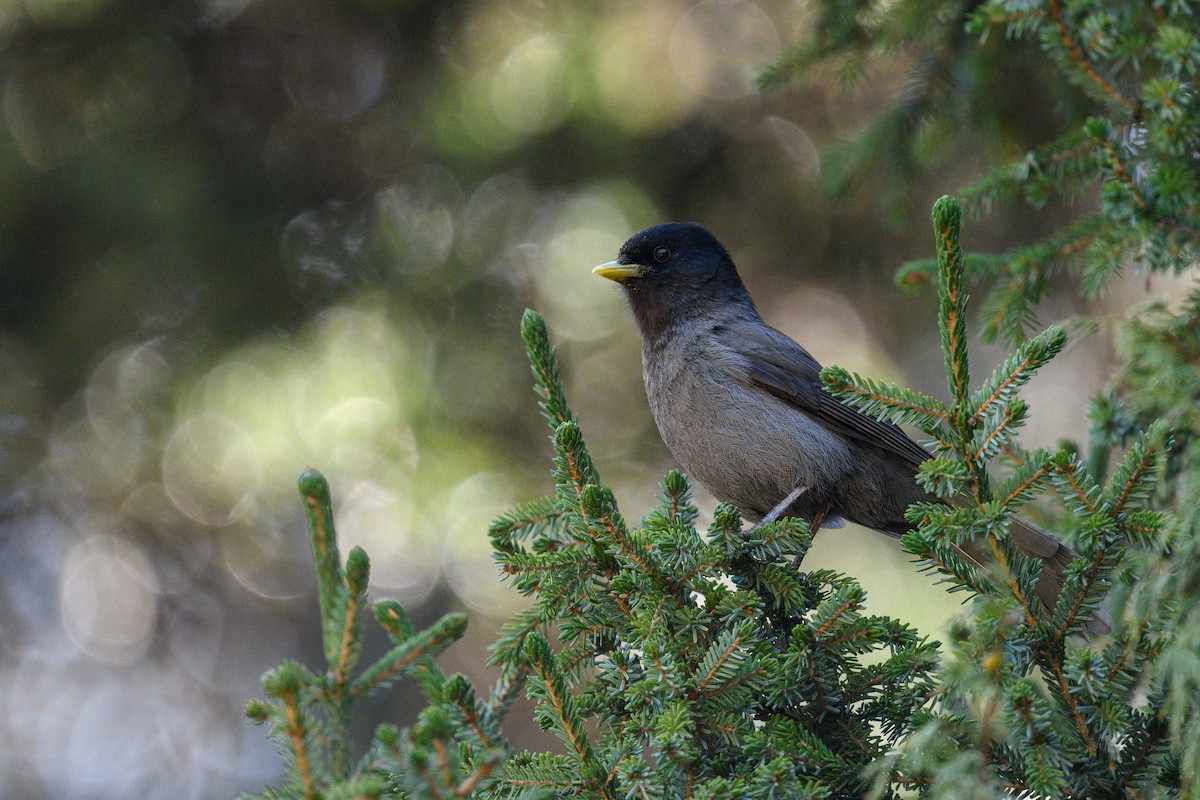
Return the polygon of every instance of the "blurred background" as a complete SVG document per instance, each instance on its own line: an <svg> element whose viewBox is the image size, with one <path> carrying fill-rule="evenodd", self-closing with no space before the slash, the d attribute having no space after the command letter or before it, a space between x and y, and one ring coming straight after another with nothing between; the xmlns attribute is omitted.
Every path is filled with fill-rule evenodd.
<svg viewBox="0 0 1200 800"><path fill-rule="evenodd" d="M315 587L295 479L308 466L330 477L343 547L362 544L373 558L373 595L398 597L422 625L451 609L466 609L472 628L442 663L486 682L485 649L500 621L522 601L498 582L485 535L490 519L513 504L550 492L549 447L517 329L526 306L545 314L591 451L630 520L650 510L657 481L673 464L656 434L641 388L638 338L615 286L589 274L639 228L667 220L701 221L728 245L765 317L825 361L943 395L931 292L903 294L890 278L901 262L931 255L930 203L1080 119L1065 87L1021 46L996 41L980 85L992 103L988 118L966 119L956 137L932 142L918 167L831 180L825 154L904 93L911 52L880 56L851 92L833 72L769 94L755 88L754 75L789 45L814 35L804 2L736 0L571 3L542 1L0 0L0 796L11 798L223 798L279 779L283 763L241 711L264 670L286 657L320 663ZM884 537L851 527L823 534L806 565L834 566L861 579L876 611L900 616L935 636L957 606ZM1030 445L1086 435L1085 400L1107 378L1108 338L1077 337L1051 385L1034 384ZM1033 241L1074 212L1007 208L966 225L964 246L985 252ZM409 720L418 700L407 687L374 704L364 723ZM1111 313L1162 291L1142 278L1120 285L1090 312ZM518 708L508 728L518 746L546 746ZM1053 298L1042 310L1046 322L1081 313L1073 295ZM982 348L978 369L1002 351Z"/></svg>

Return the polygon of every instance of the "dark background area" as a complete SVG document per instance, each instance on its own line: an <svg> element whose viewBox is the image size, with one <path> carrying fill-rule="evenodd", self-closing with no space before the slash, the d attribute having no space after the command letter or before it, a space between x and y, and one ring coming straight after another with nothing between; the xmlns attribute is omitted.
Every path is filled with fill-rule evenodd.
<svg viewBox="0 0 1200 800"><path fill-rule="evenodd" d="M930 294L901 294L890 278L900 263L932 254L931 202L1079 120L1077 100L1020 45L992 42L976 62L990 104L949 139L932 137L918 169L862 173L831 198L824 154L903 93L912 52L881 56L851 91L830 74L768 95L754 89L753 75L785 46L811 35L803 6L788 2L323 2L29 0L0 5L0 524L0 794L14 798L224 797L277 779L283 768L272 747L240 714L264 670L285 657L318 663L318 613L295 479L308 466L329 475L344 548L360 543L373 556L373 595L398 597L421 623L457 607L471 614L471 632L442 661L479 679L492 632L522 601L499 583L486 542L487 523L507 507L550 491L549 448L516 327L526 306L546 314L573 402L598 465L632 520L650 508L655 483L673 463L657 437L642 394L637 336L615 289L589 273L637 229L669 219L701 221L728 245L765 317L826 362L937 392L941 373ZM890 543L861 529L826 532L806 565L832 565L861 577L878 610L909 619L933 633L955 606ZM1084 399L1106 379L1108 341L1094 336L1066 353L1055 385L1035 384L1033 444L1085 434ZM1072 215L1071 209L999 209L964 229L967 249L992 252L1033 241ZM406 721L418 700L408 687L376 702L365 721ZM1138 302L1151 286L1122 284L1093 311ZM547 746L515 711L513 737L520 745ZM1080 311L1067 295L1046 304L1047 321Z"/></svg>

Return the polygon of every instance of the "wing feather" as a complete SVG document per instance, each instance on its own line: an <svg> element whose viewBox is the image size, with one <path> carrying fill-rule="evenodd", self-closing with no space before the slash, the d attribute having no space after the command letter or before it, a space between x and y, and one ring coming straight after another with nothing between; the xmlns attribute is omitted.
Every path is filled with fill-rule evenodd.
<svg viewBox="0 0 1200 800"><path fill-rule="evenodd" d="M861 442L878 448L906 462L914 469L932 456L895 425L870 417L843 403L823 389L819 377L821 366L807 351L788 337L773 328L755 326L737 344L738 355L749 382L824 423L837 432Z"/></svg>

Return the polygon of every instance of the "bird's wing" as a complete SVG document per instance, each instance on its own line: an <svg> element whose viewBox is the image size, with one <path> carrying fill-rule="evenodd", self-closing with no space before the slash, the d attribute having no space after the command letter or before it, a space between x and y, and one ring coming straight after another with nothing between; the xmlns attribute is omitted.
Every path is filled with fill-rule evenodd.
<svg viewBox="0 0 1200 800"><path fill-rule="evenodd" d="M809 353L787 336L772 328L764 326L745 326L737 331L739 337L733 344L748 382L822 421L838 432L864 443L877 447L907 462L915 468L932 456L896 426L868 416L841 402L824 390L819 379L820 365Z"/></svg>

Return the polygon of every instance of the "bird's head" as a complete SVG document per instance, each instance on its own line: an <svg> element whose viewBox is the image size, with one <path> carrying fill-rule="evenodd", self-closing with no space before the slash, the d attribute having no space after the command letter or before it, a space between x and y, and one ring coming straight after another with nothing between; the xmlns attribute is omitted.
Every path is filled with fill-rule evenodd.
<svg viewBox="0 0 1200 800"><path fill-rule="evenodd" d="M688 317L711 313L713 308L754 307L726 249L706 228L694 223L666 223L646 229L632 236L620 249L617 260L595 267L594 273L618 283L623 287L644 336L653 336L672 323Z"/></svg>

